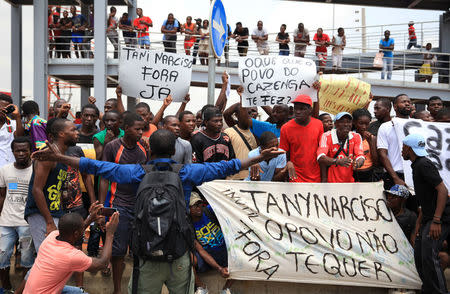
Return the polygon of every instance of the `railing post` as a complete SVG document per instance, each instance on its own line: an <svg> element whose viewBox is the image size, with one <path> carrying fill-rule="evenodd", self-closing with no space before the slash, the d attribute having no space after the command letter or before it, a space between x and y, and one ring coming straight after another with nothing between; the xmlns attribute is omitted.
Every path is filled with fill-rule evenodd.
<svg viewBox="0 0 450 294"><path fill-rule="evenodd" d="M423 21L421 24L421 41L420 45L423 46L424 42L424 38L423 25Z"/></svg>
<svg viewBox="0 0 450 294"><path fill-rule="evenodd" d="M405 80L406 64L406 51L403 51L403 81L405 84Z"/></svg>

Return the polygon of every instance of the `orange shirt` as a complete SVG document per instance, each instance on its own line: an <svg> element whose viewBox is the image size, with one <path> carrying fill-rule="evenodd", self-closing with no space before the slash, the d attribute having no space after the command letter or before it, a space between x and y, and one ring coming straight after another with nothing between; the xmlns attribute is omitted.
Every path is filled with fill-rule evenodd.
<svg viewBox="0 0 450 294"><path fill-rule="evenodd" d="M294 118L282 126L280 137L280 148L290 153L290 160L294 165L296 172L297 178L294 182L320 182L321 180L319 164L316 159L317 155L316 154L323 131L323 126L321 121L312 117L311 120L307 126L302 126L295 122Z"/></svg>
<svg viewBox="0 0 450 294"><path fill-rule="evenodd" d="M373 163L371 157L370 149L370 145L368 141L365 138L362 143L363 145L363 152L365 159L363 166L356 170L365 170L371 167L372 167Z"/></svg>
<svg viewBox="0 0 450 294"><path fill-rule="evenodd" d="M92 258L83 253L83 252L67 242L55 239L59 235L59 231L52 231L47 237L40 246L39 251L29 276L23 294L56 294L61 292L68 280L74 272L84 272L92 265Z"/></svg>
<svg viewBox="0 0 450 294"><path fill-rule="evenodd" d="M148 23L152 24L152 20L149 17L143 16L142 17L134 19L133 24L133 26L138 28L141 29L145 29L145 32L138 32L138 37L141 38L139 37L149 36L148 30L150 26L140 23L141 19L142 20Z"/></svg>
<svg viewBox="0 0 450 294"><path fill-rule="evenodd" d="M149 130L145 132L143 132L142 137L143 139L147 140L148 143L148 140L152 134L153 133L157 130L157 126L153 124L150 123L149 126Z"/></svg>
<svg viewBox="0 0 450 294"><path fill-rule="evenodd" d="M346 157L356 160L360 158L364 158L362 140L360 134L353 132L349 132L348 139L345 143L343 149L336 158L339 159ZM321 139L319 148L317 150L317 160L323 155L333 158L335 157L340 148L339 140L337 136L336 129L334 129L323 134ZM353 173L353 166L346 167L333 165L328 168L328 183L343 183L354 182Z"/></svg>
<svg viewBox="0 0 450 294"><path fill-rule="evenodd" d="M191 23L190 27L186 22L184 25L185 30L185 34L192 34L194 33L195 25L194 23ZM192 36L190 38L186 37L185 41L195 41L196 37Z"/></svg>

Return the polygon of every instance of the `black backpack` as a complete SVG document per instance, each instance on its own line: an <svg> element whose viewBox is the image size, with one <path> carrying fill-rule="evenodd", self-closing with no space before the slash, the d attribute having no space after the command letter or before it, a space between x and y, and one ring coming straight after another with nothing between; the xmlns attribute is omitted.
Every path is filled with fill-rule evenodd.
<svg viewBox="0 0 450 294"><path fill-rule="evenodd" d="M146 172L138 188L137 197L134 212L135 218L133 223L132 242L131 241L133 254L145 260L171 262L180 257L193 247L192 231L189 223L184 195L181 181L178 174L183 165L161 162L154 165L148 165L142 166ZM164 170L158 170L157 167L164 167Z"/></svg>
<svg viewBox="0 0 450 294"><path fill-rule="evenodd" d="M188 250L192 250L194 246L194 238L187 212L186 207L182 184L178 174L183 165L179 164L172 164L165 162L160 162L153 165L144 165L142 166L146 172L138 188L134 212L133 230L132 234L131 247L134 256L133 279L133 293L137 293L138 280L139 274L139 258L146 260L165 262L171 262L184 255ZM164 170L157 169L162 167Z"/></svg>

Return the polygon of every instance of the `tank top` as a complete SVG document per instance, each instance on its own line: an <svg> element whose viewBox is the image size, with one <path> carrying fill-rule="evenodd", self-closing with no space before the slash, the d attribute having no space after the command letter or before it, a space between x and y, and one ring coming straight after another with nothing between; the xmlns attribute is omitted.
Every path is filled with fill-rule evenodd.
<svg viewBox="0 0 450 294"><path fill-rule="evenodd" d="M186 32L186 34L194 34L192 33L194 33L195 25L194 23L191 23L190 27L186 22L184 25L185 31L188 30L191 32ZM196 40L194 39L196 38L191 35L190 37L187 35L186 35L185 40Z"/></svg>
<svg viewBox="0 0 450 294"><path fill-rule="evenodd" d="M335 38L335 44L338 45L342 45L343 43L343 37L341 37L337 35L333 38ZM337 54L338 54L342 53L342 49L339 47L333 47L333 50L332 51Z"/></svg>

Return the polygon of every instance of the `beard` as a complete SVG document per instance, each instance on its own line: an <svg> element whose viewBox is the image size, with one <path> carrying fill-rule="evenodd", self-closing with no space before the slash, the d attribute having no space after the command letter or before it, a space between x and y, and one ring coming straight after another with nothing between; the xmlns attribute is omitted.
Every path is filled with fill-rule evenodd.
<svg viewBox="0 0 450 294"><path fill-rule="evenodd" d="M402 115L405 116L409 116L411 113L411 109L401 108L397 111Z"/></svg>
<svg viewBox="0 0 450 294"><path fill-rule="evenodd" d="M76 146L76 143L78 143L74 140L66 140L64 143L65 145L71 147Z"/></svg>

